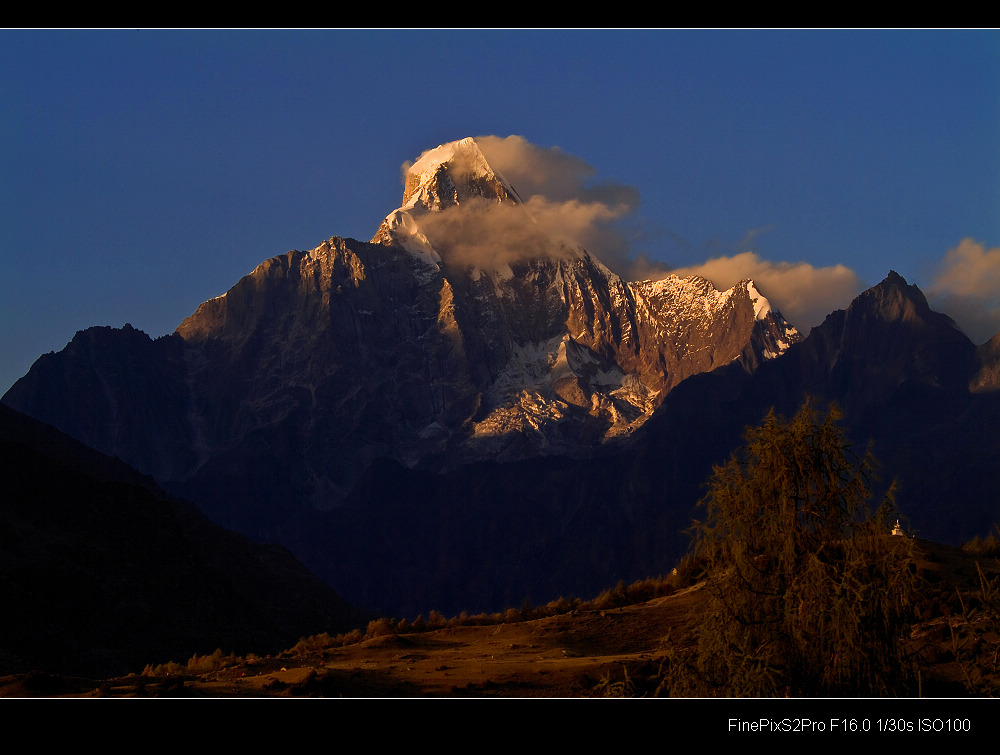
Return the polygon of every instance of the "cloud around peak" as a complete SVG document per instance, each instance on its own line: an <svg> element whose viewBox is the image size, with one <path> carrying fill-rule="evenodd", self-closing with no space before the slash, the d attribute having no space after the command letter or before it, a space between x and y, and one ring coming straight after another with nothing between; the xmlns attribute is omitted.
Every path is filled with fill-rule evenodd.
<svg viewBox="0 0 1000 755"><path fill-rule="evenodd" d="M479 136L474 139L490 166L512 186L525 204L523 208L475 202L421 219L421 224L453 260L485 267L537 256L557 256L581 246L595 255L610 269L627 280L657 279L668 275L705 277L722 291L749 277L781 313L803 333L822 322L829 313L844 308L867 286L855 271L843 264L817 266L808 262L769 261L753 248L756 236L768 228L753 230L733 250L694 265L675 267L635 250L642 248L644 222L638 215L640 196L636 188L619 182L598 180L597 170L587 162L556 147L540 147L517 135L505 137ZM925 293L934 307L949 314L975 342L982 343L1000 330L1000 247L991 248L967 238L945 255Z"/></svg>
<svg viewBox="0 0 1000 755"><path fill-rule="evenodd" d="M932 282L927 291L928 298L933 306L951 316L974 342L982 343L988 340L1000 330L1000 247L989 248L974 239L966 238L948 252L936 268Z"/></svg>
<svg viewBox="0 0 1000 755"><path fill-rule="evenodd" d="M714 258L695 266L675 269L634 250L642 238L636 229L640 197L638 189L615 181L597 181L597 170L585 161L556 147L540 147L516 135L507 137L481 136L474 139L492 169L513 187L524 203L522 207L476 201L421 217L421 226L447 260L485 267L542 255L557 256L580 246L596 255L606 266L627 280L656 279L669 274L702 276L723 290L746 278L753 278L767 297L795 326L805 330L819 323L830 311L845 306L863 288L857 274L842 265L818 268L806 263L770 263L751 251Z"/></svg>
<svg viewBox="0 0 1000 755"><path fill-rule="evenodd" d="M581 246L596 254L604 263L615 269L631 257L629 231L622 223L635 215L641 201L637 188L612 181L595 181L597 170L583 160L556 147L542 147L531 143L523 137L515 135L507 137L485 136L477 137L476 141L492 168L512 186L524 202L534 226L554 239L569 246Z"/></svg>
<svg viewBox="0 0 1000 755"><path fill-rule="evenodd" d="M694 266L672 269L669 273L682 277L697 275L708 279L720 290L728 289L743 279L753 279L762 293L774 304L791 323L804 332L821 323L830 312L843 308L865 287L855 271L841 264L818 268L806 262L773 262L761 258L757 252L749 251L730 256L720 256Z"/></svg>

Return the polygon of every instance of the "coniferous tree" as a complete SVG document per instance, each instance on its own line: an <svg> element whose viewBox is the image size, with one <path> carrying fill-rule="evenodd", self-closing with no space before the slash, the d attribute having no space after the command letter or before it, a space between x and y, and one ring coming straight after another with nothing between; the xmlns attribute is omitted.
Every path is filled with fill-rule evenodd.
<svg viewBox="0 0 1000 755"><path fill-rule="evenodd" d="M676 664L664 685L666 691L734 696L894 695L910 693L911 672L900 642L909 632L915 583L910 540L890 534L894 520L892 487L879 507L871 504L875 462L870 450L857 457L838 423L839 413L833 408L823 420L808 400L790 422L771 412L759 427L748 429L745 447L725 464L715 468L701 505L705 517L693 527L693 556L704 564L710 604L699 630L696 660L684 666Z"/></svg>

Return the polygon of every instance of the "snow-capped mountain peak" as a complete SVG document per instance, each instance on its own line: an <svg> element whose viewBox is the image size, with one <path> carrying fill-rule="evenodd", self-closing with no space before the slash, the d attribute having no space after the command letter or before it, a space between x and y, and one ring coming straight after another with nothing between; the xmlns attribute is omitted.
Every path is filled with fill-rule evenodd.
<svg viewBox="0 0 1000 755"><path fill-rule="evenodd" d="M473 137L468 137L457 141L446 143L425 152L409 167L406 173L403 202L400 209L409 210L419 207L429 210L438 211L474 198L520 203L520 198L512 187L492 169Z"/></svg>
<svg viewBox="0 0 1000 755"><path fill-rule="evenodd" d="M429 238L420 227L419 218L427 213L436 213L481 202L489 204L522 204L516 190L491 167L474 139L467 138L443 144L425 152L406 169L402 205L387 216L373 238L373 243L395 244L435 267L440 261L440 257Z"/></svg>

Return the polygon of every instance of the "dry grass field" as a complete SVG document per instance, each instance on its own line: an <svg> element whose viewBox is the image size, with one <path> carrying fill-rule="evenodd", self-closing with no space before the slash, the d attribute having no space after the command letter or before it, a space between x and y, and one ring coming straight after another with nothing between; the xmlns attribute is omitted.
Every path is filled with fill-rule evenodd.
<svg viewBox="0 0 1000 755"><path fill-rule="evenodd" d="M102 680L82 679L37 672L0 679L0 697L50 697L289 698L320 697L369 698L570 698L655 696L666 643L682 647L691 643L703 592L699 583L660 597L618 607L598 608L593 600L565 613L528 620L481 624L450 622L433 630L388 632L343 645L329 637L307 638L294 648L273 657L203 657L195 664L154 667L121 678ZM924 591L910 644L920 660L923 697L990 697L1000 692L996 653L998 639L983 597L981 577L997 580L998 564L994 557L977 557L964 551L921 541L917 552Z"/></svg>

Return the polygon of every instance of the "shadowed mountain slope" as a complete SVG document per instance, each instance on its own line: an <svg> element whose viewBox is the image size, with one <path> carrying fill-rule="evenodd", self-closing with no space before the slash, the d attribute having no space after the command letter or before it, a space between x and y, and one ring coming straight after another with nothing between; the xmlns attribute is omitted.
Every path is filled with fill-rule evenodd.
<svg viewBox="0 0 1000 755"><path fill-rule="evenodd" d="M803 341L752 374L729 368L691 378L669 395L657 414L643 429L633 474L650 471L667 496L678 501L694 502L713 465L724 461L740 444L744 427L758 424L771 408L790 417L807 397L841 407L848 436L862 449L871 441L885 486L894 478L899 484L897 505L919 534L952 544L989 530L1000 518L1000 482L997 461L1000 457L1000 385L989 371L989 349L975 347L947 316L930 310L921 291L892 271L884 281L860 295L846 310L834 312Z"/></svg>
<svg viewBox="0 0 1000 755"><path fill-rule="evenodd" d="M144 664L180 660L220 648L227 652L267 652L281 649L307 633L347 630L366 619L312 575L283 548L258 546L213 524L191 506L170 499L151 481L117 460L96 452L51 428L0 405L0 595L4 616L0 629L0 674L37 669L74 673L103 674L142 670Z"/></svg>

